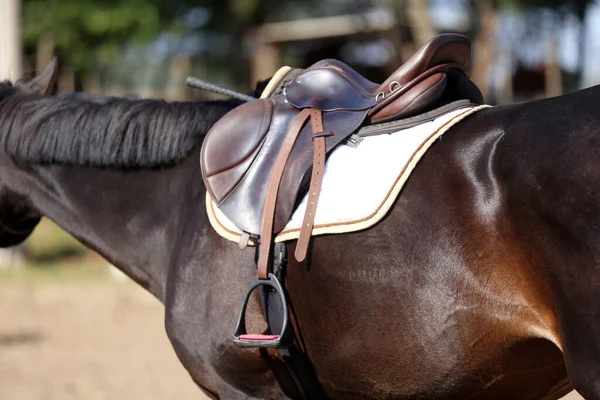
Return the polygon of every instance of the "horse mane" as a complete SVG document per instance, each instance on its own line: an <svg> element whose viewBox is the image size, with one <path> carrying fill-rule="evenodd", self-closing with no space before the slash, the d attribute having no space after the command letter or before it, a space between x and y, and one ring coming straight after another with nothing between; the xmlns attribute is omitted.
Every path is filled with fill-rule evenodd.
<svg viewBox="0 0 600 400"><path fill-rule="evenodd" d="M59 164L121 169L139 169L168 167L181 162L200 144L210 128L221 116L241 103L232 100L195 102L167 102L163 100L149 99L144 100L99 96L77 93L64 94L57 96L44 96L25 92L3 81L0 85L0 144L3 150L19 162L30 164Z"/></svg>

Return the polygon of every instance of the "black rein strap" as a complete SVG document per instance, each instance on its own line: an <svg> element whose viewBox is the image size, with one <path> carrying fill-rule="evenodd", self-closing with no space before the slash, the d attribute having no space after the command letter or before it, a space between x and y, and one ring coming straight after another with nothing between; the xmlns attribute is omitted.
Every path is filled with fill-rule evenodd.
<svg viewBox="0 0 600 400"><path fill-rule="evenodd" d="M327 398L318 380L312 364L308 356L303 349L294 328L294 324L289 324L291 343L287 346L278 348L287 371L295 384L297 391L300 395L302 400L325 400ZM262 305L266 316L270 332L280 332L283 324L283 313L282 306L277 293L266 286L261 286L260 289ZM285 292L290 309L292 308L290 299L285 290L285 276L287 264L287 251L285 243L275 243L273 254L274 259L273 264L273 271L279 280ZM294 396L287 390L284 382L277 378L281 388L288 397ZM291 311L290 315L295 315Z"/></svg>

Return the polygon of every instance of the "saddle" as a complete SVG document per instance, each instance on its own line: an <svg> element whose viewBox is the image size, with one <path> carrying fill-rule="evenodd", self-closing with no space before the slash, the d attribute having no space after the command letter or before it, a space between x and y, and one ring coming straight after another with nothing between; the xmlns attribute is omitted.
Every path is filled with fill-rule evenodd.
<svg viewBox="0 0 600 400"><path fill-rule="evenodd" d="M363 126L414 116L460 99L467 99L476 105L484 102L480 91L467 75L470 52L470 39L457 34L443 34L433 38L381 84L371 82L341 61L329 59L318 62L305 70L290 70L268 97L246 103L231 111L213 126L202 145L201 164L203 177L210 196L225 215L247 234L246 240L260 238L261 245L271 240L271 236L281 231L290 218L297 200L308 188L311 168L317 179L312 181L316 185L323 173L325 155ZM309 226L299 240L305 246ZM318 193L315 193L314 204L307 212L315 212ZM266 232L262 225L271 224L273 228ZM277 182L272 184L274 172L278 172ZM304 124L309 118L312 124Z"/></svg>
<svg viewBox="0 0 600 400"><path fill-rule="evenodd" d="M324 398L310 362L300 346L289 318L288 301L283 278L286 264L286 248L284 243L274 244L274 236L282 230L290 219L298 200L308 192L308 201L295 252L296 260L303 261L307 254L325 168L326 156L337 146L347 141L359 130L368 126L417 116L437 110L449 110L448 104L456 102L478 104L484 103L481 93L467 75L470 57L470 41L465 35L443 34L433 38L381 84L369 81L343 62L331 59L322 60L306 69L289 69L280 80L271 82L262 98L250 101L229 112L214 125L205 138L201 153L202 174L210 197L227 218L244 232L240 242L241 249L250 243L258 245L258 273L246 291L234 336L235 344L242 347L278 348L302 398L311 399ZM246 333L245 314L251 294L256 288L261 288L261 298L270 330L280 332L273 335L255 335Z"/></svg>

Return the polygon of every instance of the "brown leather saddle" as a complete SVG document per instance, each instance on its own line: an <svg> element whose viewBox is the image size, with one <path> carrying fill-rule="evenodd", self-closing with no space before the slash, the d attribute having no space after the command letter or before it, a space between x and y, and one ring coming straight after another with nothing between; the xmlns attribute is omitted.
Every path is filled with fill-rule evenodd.
<svg viewBox="0 0 600 400"><path fill-rule="evenodd" d="M327 154L363 126L407 118L430 111L458 100L466 99L475 104L481 104L483 99L480 91L467 75L470 56L470 40L465 36L454 34L443 34L433 38L386 80L381 84L372 83L343 62L331 59L323 60L304 70L293 69L285 76L266 98L250 101L231 111L213 126L204 141L201 156L202 173L208 192L221 211L238 227L245 232L244 240L251 238L259 243L258 279L268 281L272 268L272 244L274 236L283 229L290 218L301 195L308 192L309 199L296 249L296 257L300 262L306 256L313 225ZM238 338L235 342L243 346L249 344Z"/></svg>

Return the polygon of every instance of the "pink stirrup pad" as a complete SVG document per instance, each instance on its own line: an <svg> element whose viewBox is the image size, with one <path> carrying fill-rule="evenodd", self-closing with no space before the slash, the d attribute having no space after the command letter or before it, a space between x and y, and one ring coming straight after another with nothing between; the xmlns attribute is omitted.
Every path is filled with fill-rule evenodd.
<svg viewBox="0 0 600 400"><path fill-rule="evenodd" d="M279 335L270 335L250 334L245 334L240 336L240 339L243 340L256 341L275 340L279 338Z"/></svg>

